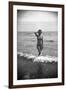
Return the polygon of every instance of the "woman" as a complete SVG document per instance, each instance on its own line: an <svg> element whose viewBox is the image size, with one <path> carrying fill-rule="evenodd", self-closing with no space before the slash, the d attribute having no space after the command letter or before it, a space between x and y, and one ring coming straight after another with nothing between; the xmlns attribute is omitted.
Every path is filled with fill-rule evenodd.
<svg viewBox="0 0 66 90"><path fill-rule="evenodd" d="M37 45L38 53L38 57L41 53L43 48L43 39L42 30L39 29L37 33L36 31L35 34L37 38Z"/></svg>

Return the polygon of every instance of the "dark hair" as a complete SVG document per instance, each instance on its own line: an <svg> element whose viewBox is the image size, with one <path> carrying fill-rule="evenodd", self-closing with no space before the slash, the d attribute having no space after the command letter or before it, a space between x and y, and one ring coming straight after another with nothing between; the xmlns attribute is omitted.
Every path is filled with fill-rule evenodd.
<svg viewBox="0 0 66 90"><path fill-rule="evenodd" d="M41 28L40 30L39 28L38 33L41 34L42 32Z"/></svg>

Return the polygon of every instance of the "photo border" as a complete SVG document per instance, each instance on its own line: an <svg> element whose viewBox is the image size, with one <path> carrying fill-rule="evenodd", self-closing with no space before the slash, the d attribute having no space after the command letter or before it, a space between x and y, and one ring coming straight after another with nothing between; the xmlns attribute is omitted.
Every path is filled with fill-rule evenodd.
<svg viewBox="0 0 66 90"><path fill-rule="evenodd" d="M9 88L21 88L34 87L48 86L64 85L64 5L58 4L50 4L44 3L46 4L42 3L35 3L21 2L15 2L9 1ZM58 82L52 83L48 83L36 84L32 84L26 85L28 84L24 85L13 85L13 5L23 5L27 6L25 5L29 6L33 6L46 7L60 8L62 8L62 82L56 83Z"/></svg>

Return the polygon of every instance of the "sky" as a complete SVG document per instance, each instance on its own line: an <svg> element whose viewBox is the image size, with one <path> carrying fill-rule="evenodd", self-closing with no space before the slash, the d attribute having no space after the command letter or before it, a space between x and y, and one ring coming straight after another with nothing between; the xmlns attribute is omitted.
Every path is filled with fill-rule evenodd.
<svg viewBox="0 0 66 90"><path fill-rule="evenodd" d="M42 29L44 31L57 31L58 23L58 13L57 12L43 11L29 10L18 10L17 13L17 30L20 31L37 31L38 29Z"/></svg>

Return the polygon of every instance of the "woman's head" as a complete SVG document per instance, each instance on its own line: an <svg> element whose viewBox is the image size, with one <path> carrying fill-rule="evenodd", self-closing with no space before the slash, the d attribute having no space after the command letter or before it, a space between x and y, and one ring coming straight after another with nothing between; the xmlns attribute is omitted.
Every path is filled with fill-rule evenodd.
<svg viewBox="0 0 66 90"><path fill-rule="evenodd" d="M43 32L42 31L40 28L38 31L39 35Z"/></svg>

